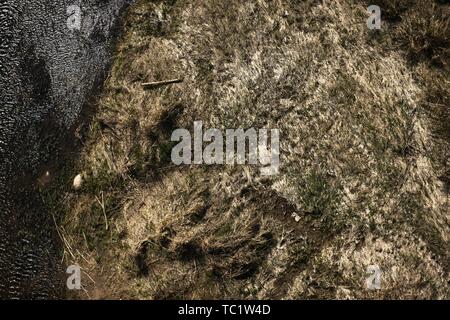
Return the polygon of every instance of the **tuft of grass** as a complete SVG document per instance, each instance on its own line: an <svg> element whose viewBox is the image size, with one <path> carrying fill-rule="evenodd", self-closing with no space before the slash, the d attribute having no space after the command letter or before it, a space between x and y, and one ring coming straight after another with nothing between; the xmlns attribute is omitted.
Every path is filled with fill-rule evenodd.
<svg viewBox="0 0 450 320"><path fill-rule="evenodd" d="M332 214L334 210L338 207L342 198L339 186L336 186L327 175L319 171L314 170L305 174L298 174L297 183L297 194L299 197L304 209L307 214L311 214L315 216L322 216L328 214Z"/></svg>
<svg viewBox="0 0 450 320"><path fill-rule="evenodd" d="M403 16L402 21L395 30L394 40L398 42L407 52L410 58L413 62L427 60L437 67L449 70L450 52L450 17L448 14L448 9L428 1L417 1L416 5L411 7Z"/></svg>
<svg viewBox="0 0 450 320"><path fill-rule="evenodd" d="M385 19L390 22L398 22L402 21L403 16L405 12L414 7L418 0L372 0L369 5L377 5L381 8L382 12L382 19Z"/></svg>

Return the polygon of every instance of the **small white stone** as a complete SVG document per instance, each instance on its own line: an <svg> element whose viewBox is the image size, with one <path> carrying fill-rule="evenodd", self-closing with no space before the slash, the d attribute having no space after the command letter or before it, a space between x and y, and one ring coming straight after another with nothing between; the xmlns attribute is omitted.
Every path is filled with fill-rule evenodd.
<svg viewBox="0 0 450 320"><path fill-rule="evenodd" d="M292 216L296 222L298 222L302 219L301 218L295 211L293 214L292 212Z"/></svg>
<svg viewBox="0 0 450 320"><path fill-rule="evenodd" d="M73 182L73 186L75 190L79 190L82 186L83 182L83 174L79 174L74 178Z"/></svg>

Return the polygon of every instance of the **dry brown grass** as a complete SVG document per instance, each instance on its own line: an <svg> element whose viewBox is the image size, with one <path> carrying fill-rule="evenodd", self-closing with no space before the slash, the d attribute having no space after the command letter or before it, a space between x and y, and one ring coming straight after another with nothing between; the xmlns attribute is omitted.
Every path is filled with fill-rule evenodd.
<svg viewBox="0 0 450 320"><path fill-rule="evenodd" d="M430 148L437 148L427 116L420 112L425 96L430 93L415 77L405 54L369 43L365 7L352 1L199 1L142 1L130 8L116 58L76 168L87 174L84 188L78 192L67 191L60 200L66 209L61 228L72 250L66 261L80 263L94 280L83 279L89 297L156 299L191 298L448 298L448 262L449 221L445 191L429 154ZM170 134L175 127L192 128L193 120L203 120L205 127L226 128L272 127L282 129L282 171L278 177L261 177L253 166L175 167L170 162ZM366 267L378 263L384 271L383 290L376 292L368 291L364 286ZM139 83L184 77L184 83L149 91L143 91ZM446 89L425 80L425 84L438 91Z"/></svg>
<svg viewBox="0 0 450 320"><path fill-rule="evenodd" d="M433 151L429 154L442 181L449 187L450 176L449 172L448 153L450 142L450 109L449 94L450 70L448 64L450 60L450 6L444 1L406 0L389 1L380 0L372 2L381 6L383 13L391 23L386 25L387 31L384 32L381 42L376 45L397 50L402 50L408 59L414 76L424 91L421 102L422 110L426 113L434 139Z"/></svg>

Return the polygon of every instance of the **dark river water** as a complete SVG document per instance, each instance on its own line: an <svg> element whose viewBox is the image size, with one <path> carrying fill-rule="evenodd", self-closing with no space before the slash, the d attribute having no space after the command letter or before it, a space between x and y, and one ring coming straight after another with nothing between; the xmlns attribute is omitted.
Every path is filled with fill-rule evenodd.
<svg viewBox="0 0 450 320"><path fill-rule="evenodd" d="M111 61L113 45L118 33L118 23L123 10L132 1L126 0L0 0L0 298L63 298L65 293L65 271L61 265L60 242L55 230L52 218L44 209L33 182L46 170L59 161L74 139L73 132L80 118L82 110L97 93L107 73Z"/></svg>

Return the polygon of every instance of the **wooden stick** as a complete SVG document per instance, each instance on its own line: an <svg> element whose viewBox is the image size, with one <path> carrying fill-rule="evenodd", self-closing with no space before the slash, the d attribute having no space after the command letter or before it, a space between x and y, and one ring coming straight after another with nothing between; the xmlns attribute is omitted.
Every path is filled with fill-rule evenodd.
<svg viewBox="0 0 450 320"><path fill-rule="evenodd" d="M145 89L151 89L166 85L172 84L179 83L183 82L183 79L171 79L173 80L168 80L155 82L143 83L141 84L144 90Z"/></svg>

